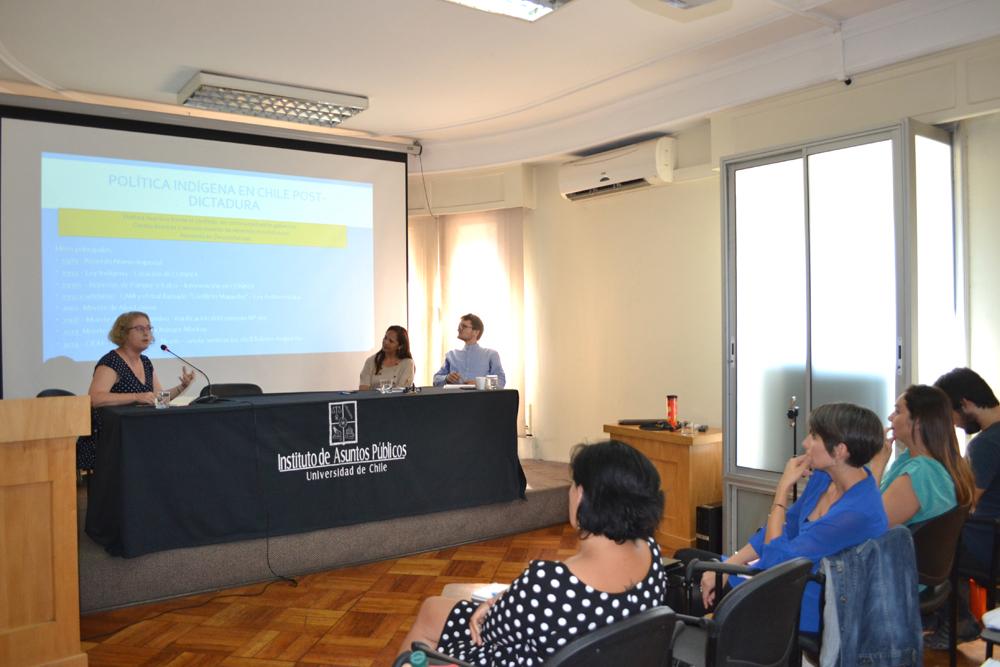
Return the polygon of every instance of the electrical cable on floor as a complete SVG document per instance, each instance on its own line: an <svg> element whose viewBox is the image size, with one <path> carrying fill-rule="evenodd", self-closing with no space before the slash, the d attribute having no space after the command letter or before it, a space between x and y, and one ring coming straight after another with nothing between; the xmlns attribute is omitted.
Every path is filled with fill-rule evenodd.
<svg viewBox="0 0 1000 667"><path fill-rule="evenodd" d="M266 584L259 592L245 594L233 593L216 595L202 603L172 608L124 625L115 630L87 637L81 637L81 641L92 641L113 635L134 625L157 618L165 614L179 611L199 608L220 599L230 597L256 597L262 595L271 585L281 582L287 583L293 587L298 587L298 579L276 572L271 563L270 554L270 511L267 502L267 495L264 491L261 470L261 453L256 411L255 405L248 401L231 401L249 406L253 419L253 437L255 449L255 469L258 492L264 503L265 517L265 557L267 568L275 578Z"/></svg>
<svg viewBox="0 0 1000 667"><path fill-rule="evenodd" d="M277 578L265 584L261 590L255 593L225 593L216 595L205 601L197 604L180 606L162 611L149 616L126 624L114 630L99 634L86 637L81 637L81 641L85 642L89 642L116 634L128 628L143 622L155 619L166 614L180 611L200 608L218 600L225 598L240 597L246 598L257 597L263 595L271 585L284 581L289 582L294 586L297 586L297 581L276 574Z"/></svg>

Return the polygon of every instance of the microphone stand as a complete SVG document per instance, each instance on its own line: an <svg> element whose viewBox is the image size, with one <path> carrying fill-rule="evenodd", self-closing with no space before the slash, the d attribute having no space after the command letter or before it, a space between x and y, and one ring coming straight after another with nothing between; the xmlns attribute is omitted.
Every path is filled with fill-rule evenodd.
<svg viewBox="0 0 1000 667"><path fill-rule="evenodd" d="M189 361L178 355L168 348L167 344L161 344L160 349L175 357L185 363L189 365L195 370L205 377L207 384L207 394L199 397L191 401L191 405L198 404L206 404L218 402L222 399L212 393L212 385L211 381L205 372Z"/></svg>
<svg viewBox="0 0 1000 667"><path fill-rule="evenodd" d="M786 413L792 433L792 456L795 457L797 450L797 420L799 413L799 408L794 395L790 399L789 408ZM792 499L794 503L797 499L797 482L792 489Z"/></svg>

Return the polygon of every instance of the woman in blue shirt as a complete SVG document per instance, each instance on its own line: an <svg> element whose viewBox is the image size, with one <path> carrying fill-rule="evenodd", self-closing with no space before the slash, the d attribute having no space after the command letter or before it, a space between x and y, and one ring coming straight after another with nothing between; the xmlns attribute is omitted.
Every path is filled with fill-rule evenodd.
<svg viewBox="0 0 1000 667"><path fill-rule="evenodd" d="M897 399L894 411L889 417L892 432L883 449L871 460L872 473L879 479L884 506L891 525L910 525L934 518L959 504L965 506L973 503L974 481L970 467L960 453L952 419L951 401L941 389L925 385L912 385ZM897 457L892 466L882 475L895 442Z"/></svg>
<svg viewBox="0 0 1000 667"><path fill-rule="evenodd" d="M756 532L746 545L729 558L728 562L764 569L803 555L813 561L815 570L822 558L881 535L888 529L888 522L874 477L864 466L883 448L884 434L880 420L871 410L848 403L821 405L809 417L809 433L803 441L805 454L789 459L778 485L766 525ZM800 618L800 630L818 633L820 587L811 581L804 592ZM707 571L701 581L702 601L707 609L715 600L715 574ZM796 483L805 476L810 479L798 502L790 503L789 496ZM734 576L730 583L737 585L743 580Z"/></svg>

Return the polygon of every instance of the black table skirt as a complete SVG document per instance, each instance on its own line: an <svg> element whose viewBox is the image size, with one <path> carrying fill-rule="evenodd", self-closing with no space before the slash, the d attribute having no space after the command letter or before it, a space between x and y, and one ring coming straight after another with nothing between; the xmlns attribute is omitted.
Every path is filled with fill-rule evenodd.
<svg viewBox="0 0 1000 667"><path fill-rule="evenodd" d="M420 393L383 395L371 392L331 392L254 396L211 405L175 407L165 410L135 406L102 408L103 426L98 438L97 465L90 485L85 532L113 554L131 557L161 550L279 535L513 500L524 497L525 478L517 456L516 416L519 396L514 390L492 392L424 389Z"/></svg>

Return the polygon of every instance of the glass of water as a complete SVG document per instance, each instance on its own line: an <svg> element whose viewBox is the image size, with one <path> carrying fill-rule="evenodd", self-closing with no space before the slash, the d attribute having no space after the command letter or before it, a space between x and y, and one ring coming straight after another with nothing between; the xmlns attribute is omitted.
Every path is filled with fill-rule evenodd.
<svg viewBox="0 0 1000 667"><path fill-rule="evenodd" d="M162 390L156 394L155 399L155 407L158 409L164 409L169 407L170 395L170 390Z"/></svg>

